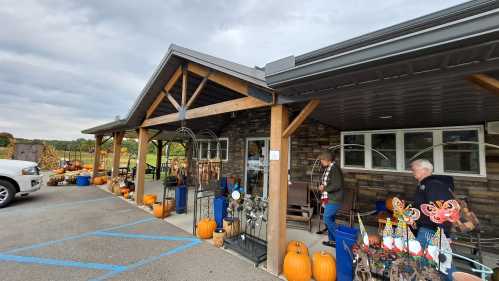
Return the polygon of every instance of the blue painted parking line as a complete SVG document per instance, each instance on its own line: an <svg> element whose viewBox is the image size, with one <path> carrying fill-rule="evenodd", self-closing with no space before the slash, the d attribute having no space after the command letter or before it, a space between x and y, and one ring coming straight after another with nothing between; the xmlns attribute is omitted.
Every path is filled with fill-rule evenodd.
<svg viewBox="0 0 499 281"><path fill-rule="evenodd" d="M201 243L201 241L195 237L171 236L165 236L127 233L112 231L119 229L144 223L157 219L148 217L143 219L132 222L111 227L104 229L84 233L67 237L60 239L48 241L10 250L0 254L0 261L9 261L28 264L35 264L51 266L68 267L108 271L106 274L90 280L95 281L102 281L126 271L130 271L158 260L163 257L180 253ZM117 238L134 239L158 241L176 241L189 242L180 246L170 249L155 256L148 257L131 264L125 265L119 265L103 263L84 262L27 256L9 255L22 251L36 249L53 245L55 244L91 236Z"/></svg>
<svg viewBox="0 0 499 281"><path fill-rule="evenodd" d="M100 230L89 232L84 233L77 235L66 237L61 239L53 240L48 241L31 245L25 247L17 248L3 252L3 253L8 254L16 253L21 251L30 250L41 248L55 244L68 241L82 238L94 235L97 232L114 230L143 223L155 220L155 218L148 217L140 220L129 223L116 226Z"/></svg>
<svg viewBox="0 0 499 281"><path fill-rule="evenodd" d="M133 271L133 270L151 263L156 261L163 257L179 253L184 251L197 245L202 241L196 238L191 238L191 242L181 246L174 248L162 253L157 256L153 256L139 261L135 263L128 265L125 270L117 271L111 271L103 275L96 278L91 279L88 281L102 281L115 276L122 273L126 271ZM169 238L174 238L173 236Z"/></svg>
<svg viewBox="0 0 499 281"><path fill-rule="evenodd" d="M137 239L148 240L152 240L173 241L189 241L198 240L197 238L189 237L167 236L143 235L145 234L135 234L116 232L97 231L93 233L93 235L98 236L116 237L125 238Z"/></svg>
<svg viewBox="0 0 499 281"><path fill-rule="evenodd" d="M127 266L108 264L79 262L75 261L54 259L46 258L33 257L29 256L20 256L0 254L0 261L11 261L21 263L35 264L44 265L66 267L73 267L77 268L98 270L111 271L119 272L127 269Z"/></svg>
<svg viewBox="0 0 499 281"><path fill-rule="evenodd" d="M70 207L83 204L96 202L108 200L117 198L113 196L106 196L108 197L85 200L82 200L71 202L56 204L50 205L50 206L34 208L29 208L17 209L10 211L8 209L0 211L0 215L5 214L9 214L9 215L13 214L24 213L36 212L45 210L54 209L65 207Z"/></svg>

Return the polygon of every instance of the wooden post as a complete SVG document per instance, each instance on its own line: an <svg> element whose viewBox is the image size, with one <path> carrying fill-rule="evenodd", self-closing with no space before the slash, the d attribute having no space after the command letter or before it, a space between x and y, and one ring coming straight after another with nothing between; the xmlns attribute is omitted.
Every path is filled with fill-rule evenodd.
<svg viewBox="0 0 499 281"><path fill-rule="evenodd" d="M287 128L289 121L287 107L283 105L274 105L271 110L270 146L271 154L269 176L269 198L268 231L267 270L273 274L277 275L281 273L286 247L286 224L287 202L288 180L288 138L283 136L283 131Z"/></svg>
<svg viewBox="0 0 499 281"><path fill-rule="evenodd" d="M99 171L100 161L101 148L103 137L102 135L96 135L95 137L96 141L95 146L95 151L92 176L92 180L96 177Z"/></svg>
<svg viewBox="0 0 499 281"><path fill-rule="evenodd" d="M157 140L157 144L156 165L156 180L159 180L161 176L161 164L162 160L163 144L162 140Z"/></svg>
<svg viewBox="0 0 499 281"><path fill-rule="evenodd" d="M113 159L112 176L113 178L119 176L120 161L121 151L122 141L124 137L124 132L118 132L113 134Z"/></svg>
<svg viewBox="0 0 499 281"><path fill-rule="evenodd" d="M148 150L148 146L149 134L147 128L139 128L138 148L137 165L136 175L135 182L135 190L136 202L139 206L143 204L144 187L145 172L146 166L146 158Z"/></svg>

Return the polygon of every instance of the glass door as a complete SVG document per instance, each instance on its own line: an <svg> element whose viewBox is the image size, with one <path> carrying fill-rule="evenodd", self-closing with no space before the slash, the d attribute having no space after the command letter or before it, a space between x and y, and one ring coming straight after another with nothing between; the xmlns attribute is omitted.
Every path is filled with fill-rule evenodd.
<svg viewBox="0 0 499 281"><path fill-rule="evenodd" d="M247 193L260 196L267 197L268 189L269 160L268 158L269 152L269 138L247 138L246 142L245 173L245 185Z"/></svg>

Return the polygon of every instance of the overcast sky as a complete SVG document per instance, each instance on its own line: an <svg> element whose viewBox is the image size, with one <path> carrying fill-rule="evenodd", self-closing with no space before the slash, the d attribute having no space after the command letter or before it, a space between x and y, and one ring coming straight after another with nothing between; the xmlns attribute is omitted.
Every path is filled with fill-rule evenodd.
<svg viewBox="0 0 499 281"><path fill-rule="evenodd" d="M118 115L124 117L172 42L173 43L250 66L262 66L266 63L292 54L296 55L464 2L456 0L393 0L373 1L369 0L277 1L209 1L123 0L46 1L0 0L0 131L12 132L16 137L50 139L71 139L90 136L81 134L80 130L113 120Z"/></svg>

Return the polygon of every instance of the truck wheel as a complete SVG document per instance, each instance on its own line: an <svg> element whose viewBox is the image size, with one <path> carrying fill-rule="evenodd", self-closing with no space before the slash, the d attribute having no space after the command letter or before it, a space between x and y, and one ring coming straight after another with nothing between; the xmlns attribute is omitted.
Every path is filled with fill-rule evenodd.
<svg viewBox="0 0 499 281"><path fill-rule="evenodd" d="M14 198L15 194L15 189L13 185L9 182L4 180L0 180L0 208L7 206L12 200Z"/></svg>

